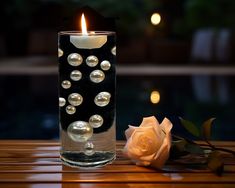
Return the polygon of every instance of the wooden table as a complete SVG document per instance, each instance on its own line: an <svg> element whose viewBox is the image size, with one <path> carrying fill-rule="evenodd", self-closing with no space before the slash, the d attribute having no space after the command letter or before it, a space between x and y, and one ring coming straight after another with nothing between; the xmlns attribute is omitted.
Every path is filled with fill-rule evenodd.
<svg viewBox="0 0 235 188"><path fill-rule="evenodd" d="M117 141L117 159L113 164L97 169L84 170L72 168L62 165L59 158L59 143L56 141L50 141L14 140L2 140L0 143L0 188L49 188L53 187L57 188L88 187L143 187L168 187L181 188L188 187L192 188L209 187L227 187L235 188L235 160L232 156L225 158L225 173L220 177L207 170L195 170L183 168L172 168L174 167L168 164L168 170L164 171L155 170L137 166L132 164L131 161L123 156L121 150L125 142L121 141ZM231 149L235 149L235 142L215 142L222 147L226 147Z"/></svg>

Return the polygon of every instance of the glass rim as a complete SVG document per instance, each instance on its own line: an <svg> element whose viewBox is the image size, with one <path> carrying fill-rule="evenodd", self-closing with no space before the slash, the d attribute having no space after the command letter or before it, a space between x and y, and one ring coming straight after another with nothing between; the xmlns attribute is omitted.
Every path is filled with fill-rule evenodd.
<svg viewBox="0 0 235 188"><path fill-rule="evenodd" d="M113 31L87 31L88 35L89 36L104 35L114 35L117 33ZM76 35L81 36L83 35L82 31L61 31L57 33L60 35Z"/></svg>

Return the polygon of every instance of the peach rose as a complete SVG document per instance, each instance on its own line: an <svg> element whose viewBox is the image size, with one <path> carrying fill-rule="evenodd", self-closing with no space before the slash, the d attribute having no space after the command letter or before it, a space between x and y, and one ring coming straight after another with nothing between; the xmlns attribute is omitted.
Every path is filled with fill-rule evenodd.
<svg viewBox="0 0 235 188"><path fill-rule="evenodd" d="M133 126L129 125L129 128L125 132L125 134L127 141L123 151L124 154L136 163L136 165L143 166L150 166L161 169L165 163L169 156L169 152L171 145L171 135L172 123L166 118L159 124L157 119L153 116L144 118L140 126L138 127Z"/></svg>

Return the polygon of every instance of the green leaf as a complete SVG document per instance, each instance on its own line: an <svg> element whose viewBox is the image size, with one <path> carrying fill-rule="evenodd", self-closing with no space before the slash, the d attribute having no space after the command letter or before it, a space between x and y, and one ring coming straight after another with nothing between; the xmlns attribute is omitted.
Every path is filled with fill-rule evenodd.
<svg viewBox="0 0 235 188"><path fill-rule="evenodd" d="M197 137L199 137L200 133L199 135L199 129L190 121L184 119L180 117L180 119L181 123L188 132Z"/></svg>
<svg viewBox="0 0 235 188"><path fill-rule="evenodd" d="M185 145L187 144L186 140L182 139L183 140L178 140L171 143L180 151L185 151Z"/></svg>
<svg viewBox="0 0 235 188"><path fill-rule="evenodd" d="M172 145L170 149L170 157L168 158L173 159L177 159L188 154L188 152L186 152L185 147L185 146L187 142L183 139L175 141L172 141Z"/></svg>
<svg viewBox="0 0 235 188"><path fill-rule="evenodd" d="M215 173L219 176L221 176L224 170L224 164L222 160L221 154L217 151L212 151L214 152L210 153L210 156L209 154L207 165L210 170Z"/></svg>
<svg viewBox="0 0 235 188"><path fill-rule="evenodd" d="M185 146L185 150L192 154L197 154L201 155L199 154L203 155L204 153L203 147L202 149L199 145L195 144L187 143Z"/></svg>
<svg viewBox="0 0 235 188"><path fill-rule="evenodd" d="M204 122L203 121L202 128L202 136L206 141L210 140L211 134L211 129L213 121L217 118L211 118L209 119Z"/></svg>

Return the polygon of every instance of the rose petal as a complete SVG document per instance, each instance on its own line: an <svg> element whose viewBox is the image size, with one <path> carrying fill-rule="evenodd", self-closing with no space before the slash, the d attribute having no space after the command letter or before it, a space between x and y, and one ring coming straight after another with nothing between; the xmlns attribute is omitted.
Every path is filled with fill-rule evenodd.
<svg viewBox="0 0 235 188"><path fill-rule="evenodd" d="M133 147L133 144L131 138L127 141L127 142L125 146L123 151L125 155L132 159L138 159L142 154L142 153L137 147Z"/></svg>
<svg viewBox="0 0 235 188"><path fill-rule="evenodd" d="M126 139L129 139L131 135L132 135L134 131L137 127L130 125L129 126L129 127L125 132Z"/></svg>
<svg viewBox="0 0 235 188"><path fill-rule="evenodd" d="M147 117L143 118L143 120L140 126L141 127L152 127L154 128L157 135L157 138L159 138L163 139L162 133L162 129L159 127L159 123L157 119L156 120L155 116L149 116L151 117Z"/></svg>
<svg viewBox="0 0 235 188"><path fill-rule="evenodd" d="M164 119L160 125L161 129L164 130L164 131L166 134L170 132L173 126L171 122L168 118L164 118Z"/></svg>
<svg viewBox="0 0 235 188"><path fill-rule="evenodd" d="M154 160L154 156L157 155L155 153L153 154L148 156L144 156L140 157L140 160L143 161L147 161L152 162L150 161Z"/></svg>
<svg viewBox="0 0 235 188"><path fill-rule="evenodd" d="M169 156L169 152L171 145L171 134L167 134L165 138L161 147L154 158L155 159L151 162L151 166L155 167L156 168L160 168L158 169L162 168L162 167L165 163Z"/></svg>
<svg viewBox="0 0 235 188"><path fill-rule="evenodd" d="M163 139L159 139L159 138L155 131L154 127L140 127L134 131L130 139L133 141L131 143L132 147L139 148L143 155L149 155L156 152L161 146L163 141Z"/></svg>
<svg viewBox="0 0 235 188"><path fill-rule="evenodd" d="M140 127L154 126L152 125L156 126L160 124L159 123L155 117L156 116L151 116L149 117L144 117L141 124L140 123Z"/></svg>

